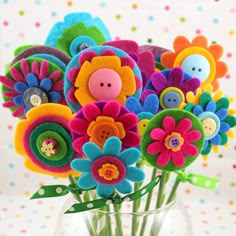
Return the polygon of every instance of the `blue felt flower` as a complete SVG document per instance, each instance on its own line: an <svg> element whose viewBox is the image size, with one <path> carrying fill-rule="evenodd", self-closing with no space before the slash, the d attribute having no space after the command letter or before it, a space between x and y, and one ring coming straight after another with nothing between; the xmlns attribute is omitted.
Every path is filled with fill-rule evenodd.
<svg viewBox="0 0 236 236"><path fill-rule="evenodd" d="M121 151L122 143L117 137L114 136L107 139L102 150L99 146L92 142L88 142L84 144L83 149L84 154L88 159L79 158L72 161L71 164L72 169L83 173L79 178L77 183L80 188L86 189L90 189L96 187L97 194L101 197L108 197L112 195L115 189L121 193L126 194L132 192L132 186L129 181L135 182L139 182L143 181L144 177L144 172L140 169L132 165L138 161L140 157L140 152L135 148L129 148Z"/></svg>

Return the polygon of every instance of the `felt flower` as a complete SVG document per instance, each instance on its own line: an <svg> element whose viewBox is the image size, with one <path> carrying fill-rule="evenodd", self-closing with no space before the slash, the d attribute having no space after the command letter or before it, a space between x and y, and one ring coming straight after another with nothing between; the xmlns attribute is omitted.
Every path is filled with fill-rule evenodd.
<svg viewBox="0 0 236 236"><path fill-rule="evenodd" d="M181 108L185 101L185 97L187 92L191 91L195 92L200 85L200 81L196 78L192 78L183 71L179 66L170 70L164 70L160 72L154 72L151 77L146 86L142 94L142 102L146 99L149 94L155 94L159 97L160 105L162 109L173 108Z"/></svg>
<svg viewBox="0 0 236 236"><path fill-rule="evenodd" d="M180 170L185 168L193 162L197 157L201 151L204 143L204 132L203 127L201 123L198 118L190 113L183 110L175 109L168 110L164 110L160 112L151 119L148 125L145 130L143 135L141 144L142 152L147 162L153 166L159 169L170 171Z"/></svg>
<svg viewBox="0 0 236 236"><path fill-rule="evenodd" d="M134 60L137 64L142 74L143 83L143 87L145 86L150 77L153 72L155 72L155 59L153 53L147 49L143 48L140 50L139 46L135 41L129 40L114 40L116 41L111 41L103 43L103 45L113 46L122 50L129 54Z"/></svg>
<svg viewBox="0 0 236 236"><path fill-rule="evenodd" d="M63 93L63 71L53 64L45 60L38 59L34 58L28 59L23 59L10 67L5 76L0 76L0 82L4 84L2 88L3 92L3 98L5 102L3 106L12 110L12 115L15 117L25 117L26 113L32 108L40 105L46 103L57 103L66 104Z"/></svg>
<svg viewBox="0 0 236 236"><path fill-rule="evenodd" d="M82 12L80 13L71 13L66 15L63 22L58 22L53 26L48 35L45 44L59 49L66 53L68 56L73 57L79 52L87 48L99 45L106 41L110 41L111 39L110 33L102 21L98 16L93 18L91 14L86 12Z"/></svg>
<svg viewBox="0 0 236 236"><path fill-rule="evenodd" d="M71 174L76 176L78 173L73 171L70 166L70 162L74 159L76 154L72 147L72 140L68 126L68 122L73 118L73 114L69 108L60 104L48 103L31 109L26 115L26 119L20 121L17 125L15 135L14 146L17 153L25 158L25 166L32 171L63 178L67 177Z"/></svg>
<svg viewBox="0 0 236 236"><path fill-rule="evenodd" d="M149 94L151 95L148 95L143 104L137 98L131 97L126 100L126 102L125 106L132 112L138 116L138 121L139 119L138 126L138 132L140 136L141 137L150 119L158 112L159 106L159 101L158 97L154 94Z"/></svg>
<svg viewBox="0 0 236 236"><path fill-rule="evenodd" d="M139 145L140 141L139 135L137 133L137 127L138 119L136 115L130 112L116 101L101 101L85 105L75 116L70 122L69 126L72 132L73 143L73 147L76 152L81 153L82 151L82 147L86 142L91 141L95 143L102 148L106 139L111 136L115 136L121 139L123 148L128 147L134 147Z"/></svg>
<svg viewBox="0 0 236 236"><path fill-rule="evenodd" d="M83 51L73 58L67 67L65 82L65 88L64 90L67 101L69 105L74 112L78 111L81 107L89 103L101 100L118 100L123 106L128 96L133 96L140 97L142 84L141 75L139 68L131 57L127 54L119 49L106 46L97 46Z"/></svg>
<svg viewBox="0 0 236 236"><path fill-rule="evenodd" d="M144 172L140 169L131 165L135 164L139 160L140 156L140 152L135 148L129 148L122 151L122 144L120 140L116 137L109 137L105 142L102 150L99 146L92 142L88 142L84 144L83 149L84 154L88 158L87 160L78 158L71 162L71 166L73 169L82 173L77 182L78 186L84 189L89 189L95 187L97 192L98 196L103 197L108 197L112 195L115 189L121 193L126 194L132 192L132 186L129 181L134 182L139 182L143 181L144 177Z"/></svg>
<svg viewBox="0 0 236 236"><path fill-rule="evenodd" d="M212 88L209 84L206 89L207 90L198 89L196 94L191 93L187 94L187 103L184 109L191 112L199 118L203 125L205 134L205 143L202 152L206 159L212 148L217 153L219 149L219 145L227 145L228 141L228 137L233 137L234 135L232 129L236 124L236 117L232 115L236 113L235 109L230 108L230 103L232 99L223 96L223 92L220 90L214 93Z"/></svg>
<svg viewBox="0 0 236 236"><path fill-rule="evenodd" d="M208 42L206 38L202 35L198 35L190 42L187 38L183 36L179 36L175 38L173 45L175 52L164 52L161 57L160 60L164 67L169 68L177 67L181 67L184 71L193 77L199 78L201 81L201 88L204 88L208 84L212 84L215 90L217 90L219 86L218 79L226 75L227 71L227 65L223 62L219 60L223 53L223 48L218 44L212 44L208 46Z"/></svg>

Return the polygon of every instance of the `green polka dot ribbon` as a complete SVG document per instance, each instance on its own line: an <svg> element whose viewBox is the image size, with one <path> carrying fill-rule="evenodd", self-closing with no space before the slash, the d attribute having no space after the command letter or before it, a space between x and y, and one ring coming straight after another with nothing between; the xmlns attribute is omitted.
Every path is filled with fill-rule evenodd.
<svg viewBox="0 0 236 236"><path fill-rule="evenodd" d="M113 195L107 198L103 198L91 201L87 201L87 202L73 204L65 213L66 214L75 213L96 209L103 207L107 205L114 204L120 204L124 202L127 202L136 200L140 198L150 191L159 183L160 177L158 174L150 183L149 183L142 188L135 192L121 197L118 193L114 193Z"/></svg>
<svg viewBox="0 0 236 236"><path fill-rule="evenodd" d="M211 189L215 189L220 181L219 179L215 178L208 177L196 174L188 174L182 171L183 172L176 172L178 180L181 182L187 182L193 185L204 188Z"/></svg>

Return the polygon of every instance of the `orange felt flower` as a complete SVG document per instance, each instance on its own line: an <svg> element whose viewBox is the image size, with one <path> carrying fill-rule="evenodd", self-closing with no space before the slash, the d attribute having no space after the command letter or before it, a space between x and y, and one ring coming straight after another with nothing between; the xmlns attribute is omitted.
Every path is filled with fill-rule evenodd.
<svg viewBox="0 0 236 236"><path fill-rule="evenodd" d="M178 67L182 67L184 71L193 77L198 77L201 81L201 88L203 88L208 84L212 84L214 90L217 90L219 86L217 79L218 79L226 75L227 71L227 65L223 62L219 60L223 53L223 48L218 44L212 44L208 46L207 38L201 35L197 35L191 42L185 37L181 36L176 37L173 44L174 52L169 51L163 53L160 60L164 67L169 68Z"/></svg>

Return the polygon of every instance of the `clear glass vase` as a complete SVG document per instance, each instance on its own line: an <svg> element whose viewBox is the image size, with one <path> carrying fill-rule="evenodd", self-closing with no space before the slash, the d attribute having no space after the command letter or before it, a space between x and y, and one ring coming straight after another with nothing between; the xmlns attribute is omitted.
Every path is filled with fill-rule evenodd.
<svg viewBox="0 0 236 236"><path fill-rule="evenodd" d="M152 201L150 208L147 212L143 210L145 206L145 202L143 199L138 203L140 207L136 213L132 212L134 202L123 202L121 205L117 204L110 204L101 209L91 210L84 212L68 214L63 213L70 208L73 204L77 202L72 195L65 203L59 217L58 218L55 231L55 236L71 236L75 235L86 236L191 236L193 235L190 217L181 200L177 197L170 203L156 210Z"/></svg>

